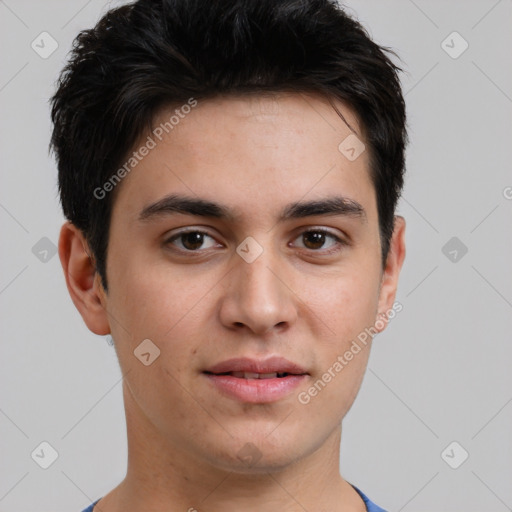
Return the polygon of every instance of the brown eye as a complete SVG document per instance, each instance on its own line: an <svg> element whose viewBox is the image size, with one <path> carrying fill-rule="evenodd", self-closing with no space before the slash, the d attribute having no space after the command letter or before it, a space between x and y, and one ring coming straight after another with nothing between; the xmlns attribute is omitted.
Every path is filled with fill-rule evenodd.
<svg viewBox="0 0 512 512"><path fill-rule="evenodd" d="M331 232L324 229L311 229L301 233L294 241L296 246L303 249L307 249L315 252L324 253L330 253L339 250L341 246L346 245L346 242Z"/></svg>
<svg viewBox="0 0 512 512"><path fill-rule="evenodd" d="M197 232L184 233L186 234L181 235L182 239L182 243L185 248L189 250L195 250L200 248L204 241L204 234Z"/></svg>
<svg viewBox="0 0 512 512"><path fill-rule="evenodd" d="M325 243L326 236L325 233L316 231L309 231L311 232L306 232L302 235L304 244L308 249L318 249L322 248Z"/></svg>
<svg viewBox="0 0 512 512"><path fill-rule="evenodd" d="M170 244L182 251L194 251L198 252L199 249L208 249L214 247L216 243L215 239L206 233L201 231L189 231L176 234L167 241L166 244Z"/></svg>

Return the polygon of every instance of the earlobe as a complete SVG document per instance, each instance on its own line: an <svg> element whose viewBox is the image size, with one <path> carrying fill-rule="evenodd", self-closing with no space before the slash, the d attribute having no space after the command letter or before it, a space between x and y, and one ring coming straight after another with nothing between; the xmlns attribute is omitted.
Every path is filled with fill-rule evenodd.
<svg viewBox="0 0 512 512"><path fill-rule="evenodd" d="M379 297L378 314L376 321L376 327L379 332L383 331L387 325L387 320L389 313L393 308L400 273L406 253L405 242L405 219L400 216L395 216L395 223L389 251L382 277Z"/></svg>
<svg viewBox="0 0 512 512"><path fill-rule="evenodd" d="M106 296L95 268L91 252L81 231L71 223L67 222L61 228L59 240L59 256L63 269L69 294L87 326L94 334L105 335L111 333L106 308Z"/></svg>

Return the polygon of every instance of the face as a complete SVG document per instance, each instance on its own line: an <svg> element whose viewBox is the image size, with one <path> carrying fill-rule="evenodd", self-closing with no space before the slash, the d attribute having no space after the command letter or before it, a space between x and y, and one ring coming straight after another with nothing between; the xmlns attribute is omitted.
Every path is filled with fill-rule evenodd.
<svg viewBox="0 0 512 512"><path fill-rule="evenodd" d="M247 471L247 458L257 460L258 469L282 467L317 450L335 431L356 397L367 363L370 343L353 349L357 336L376 323L378 313L391 308L395 286L380 288L386 275L382 268L376 198L370 177L368 151L353 159L338 147L352 132L323 98L289 93L273 97L235 97L198 102L161 141L149 133L157 143L118 186L112 213L107 262L108 293L101 296L125 380L125 401L128 417L168 443L215 467ZM361 133L356 117L346 105L337 106L357 134ZM155 128L169 119L175 109L163 110L154 122ZM135 149L147 142L147 133Z"/></svg>

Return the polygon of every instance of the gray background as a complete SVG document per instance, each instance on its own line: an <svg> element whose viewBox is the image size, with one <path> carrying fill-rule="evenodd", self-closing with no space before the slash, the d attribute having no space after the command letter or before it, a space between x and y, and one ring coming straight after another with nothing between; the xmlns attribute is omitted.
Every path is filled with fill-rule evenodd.
<svg viewBox="0 0 512 512"><path fill-rule="evenodd" d="M404 309L376 339L360 395L345 420L342 447L342 471L345 477L390 511L433 511L500 512L512 509L512 236L512 173L509 168L512 155L512 0L447 1L407 0L361 0L346 2L377 42L397 49L406 67L403 83L408 109L411 141L406 186L398 211L407 221L407 254L397 296ZM115 486L124 476L126 461L125 431L119 366L108 339L90 334L69 299L57 255L51 255L63 218L58 205L55 162L47 154L50 126L47 100L76 33L93 25L109 5L102 0L76 1L0 0L0 45L1 159L0 223L3 242L0 281L1 334L0 355L0 512L78 511ZM48 469L42 469L30 456L43 440L49 442L60 455ZM48 31L60 46L44 60L30 46L42 31ZM469 43L468 49L455 59L464 45L455 30ZM455 470L462 460L465 449L470 457Z"/></svg>

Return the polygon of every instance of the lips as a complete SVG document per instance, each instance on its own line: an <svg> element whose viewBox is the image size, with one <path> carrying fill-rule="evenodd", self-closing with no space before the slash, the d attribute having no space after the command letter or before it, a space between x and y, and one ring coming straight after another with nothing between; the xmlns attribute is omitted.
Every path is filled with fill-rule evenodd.
<svg viewBox="0 0 512 512"><path fill-rule="evenodd" d="M273 357L265 360L258 360L246 358L231 359L214 365L203 372L214 389L223 395L240 402L249 403L265 403L276 402L289 396L309 375L307 371L297 364L280 357Z"/></svg>
<svg viewBox="0 0 512 512"><path fill-rule="evenodd" d="M302 375L307 374L307 371L299 365L281 357L272 357L264 360L259 360L247 358L236 358L224 361L214 365L205 370L206 373L215 374L229 374L241 378L268 378L283 377L287 375Z"/></svg>

